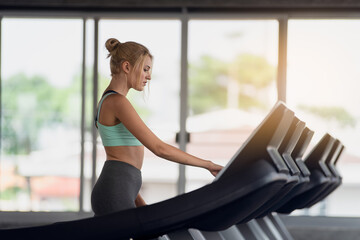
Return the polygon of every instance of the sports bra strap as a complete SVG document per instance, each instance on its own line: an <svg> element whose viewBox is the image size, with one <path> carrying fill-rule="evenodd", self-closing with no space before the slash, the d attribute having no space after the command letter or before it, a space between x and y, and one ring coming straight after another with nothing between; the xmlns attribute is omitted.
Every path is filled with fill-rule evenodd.
<svg viewBox="0 0 360 240"><path fill-rule="evenodd" d="M101 106L106 97L112 94L119 94L115 91L113 90L109 90L105 92L102 96L101 100L100 100L97 113L95 117L95 125L97 126L96 122L97 122L99 118L99 114L100 112Z"/></svg>

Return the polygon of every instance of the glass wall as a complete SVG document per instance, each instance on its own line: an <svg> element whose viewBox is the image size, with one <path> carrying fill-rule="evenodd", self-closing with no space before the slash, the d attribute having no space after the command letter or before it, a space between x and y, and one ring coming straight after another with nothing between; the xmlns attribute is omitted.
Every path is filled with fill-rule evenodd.
<svg viewBox="0 0 360 240"><path fill-rule="evenodd" d="M99 98L111 80L109 60L107 57L108 52L105 47L106 40L110 38L117 38L120 42L133 41L143 44L148 48L154 57L153 62L152 78L148 88L143 92L137 92L131 89L128 96L140 116L150 129L161 139L170 144L177 146L175 142L175 136L179 129L179 121L180 101L179 97L180 87L180 52L181 48L180 41L180 21L176 20L108 20L104 19L99 22L99 70L100 74L99 89ZM144 164L142 170L143 182L141 193L147 203L151 203L169 198L177 194L176 187L178 176L178 165L168 161L157 157L145 148L145 155ZM100 173L105 159L105 155L100 138L98 140L97 172Z"/></svg>
<svg viewBox="0 0 360 240"><path fill-rule="evenodd" d="M91 211L90 202L92 167L93 89L95 22L92 18L86 20L85 77L84 96L82 90L83 19L1 18L1 144L0 167L0 211ZM186 148L189 153L225 165L277 100L277 84L279 23L276 19L258 20L236 20L194 19L188 13L188 107L187 130L190 134L190 141ZM315 133L312 146L327 132L341 140L346 148L337 166L344 177L343 185L323 202L308 210L294 213L299 214L309 213L316 215L359 216L360 210L356 201L360 196L359 187L360 154L358 146L360 114L359 104L360 50L357 44L360 40L360 20L310 20L290 19L288 25L287 74L286 88L287 104ZM143 93L130 91L128 96L140 116L155 134L168 143L178 147L174 137L179 131L180 93L180 55L182 48L180 19L135 19L139 16L135 13L133 19L100 19L98 41L99 84L97 102L111 79L107 51L104 45L107 38L114 37L122 41L136 41L148 47L154 56L154 63L150 87ZM155 156L150 151L146 151L143 169L143 185L141 192L147 203L153 203L177 195L178 165ZM212 175L202 168L186 167L187 191L197 188L213 180ZM79 208L80 185L81 134L81 117L85 118L84 149L83 209ZM105 158L105 154L100 138L97 138L96 174L100 174ZM85 112L81 111L81 98L85 96Z"/></svg>
<svg viewBox="0 0 360 240"><path fill-rule="evenodd" d="M2 34L1 57L2 61L1 126L0 211L79 211L78 203L80 178L80 142L81 90L82 34L82 21L66 19L19 19L3 18L2 23Z"/></svg>
<svg viewBox="0 0 360 240"><path fill-rule="evenodd" d="M189 106L190 115L187 121L187 129L191 133L190 142L187 147L188 152L200 157L214 161L221 165L225 165L277 100L276 84L278 55L278 22L274 20L190 20L189 25ZM205 184L213 179L210 173L198 168L187 168L187 190L191 190Z"/></svg>
<svg viewBox="0 0 360 240"><path fill-rule="evenodd" d="M360 39L360 20L290 20L288 26L288 51L287 102L315 133L312 142L312 146L316 144L325 133L329 133L340 140L347 147L336 165L343 176L343 185L321 203L310 209L310 214L346 216L358 216L360 212L358 201L360 194L359 188L360 184L359 172L360 168L360 150L359 146L360 126L360 110L359 106L360 100L359 90L360 68L360 49L359 45Z"/></svg>

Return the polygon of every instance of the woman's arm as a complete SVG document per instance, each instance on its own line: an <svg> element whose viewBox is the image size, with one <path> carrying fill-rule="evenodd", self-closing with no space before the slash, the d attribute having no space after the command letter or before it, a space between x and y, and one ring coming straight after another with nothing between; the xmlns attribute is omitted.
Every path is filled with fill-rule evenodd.
<svg viewBox="0 0 360 240"><path fill-rule="evenodd" d="M115 114L115 117L120 120L129 131L146 147L156 155L160 157L177 163L199 167L205 168L209 170L214 176L222 169L222 166L215 164L210 161L204 160L184 152L179 149L167 144L158 138L146 125L139 116L127 98L122 95L113 95L114 101L112 101L112 105L110 106Z"/></svg>
<svg viewBox="0 0 360 240"><path fill-rule="evenodd" d="M217 174L223 167L214 163L210 161L201 159L185 152L181 151L181 150L166 143L162 142L159 147L161 148L159 151L158 156L171 161L183 164L188 165L199 167L201 167L209 170L212 175L216 176Z"/></svg>

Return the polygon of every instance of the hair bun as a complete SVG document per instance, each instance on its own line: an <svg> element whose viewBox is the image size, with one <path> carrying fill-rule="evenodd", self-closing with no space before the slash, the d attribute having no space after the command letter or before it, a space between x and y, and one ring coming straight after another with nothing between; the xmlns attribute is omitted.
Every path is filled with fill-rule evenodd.
<svg viewBox="0 0 360 240"><path fill-rule="evenodd" d="M119 40L118 42L118 40L114 38L111 38L107 40L105 44L105 46L109 52L112 52L113 51L121 44Z"/></svg>

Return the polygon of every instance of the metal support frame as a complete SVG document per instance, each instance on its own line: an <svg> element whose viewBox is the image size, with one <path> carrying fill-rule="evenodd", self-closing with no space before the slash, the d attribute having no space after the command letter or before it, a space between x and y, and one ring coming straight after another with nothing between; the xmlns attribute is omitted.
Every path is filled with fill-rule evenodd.
<svg viewBox="0 0 360 240"><path fill-rule="evenodd" d="M287 63L287 38L288 20L288 16L284 16L278 19L279 23L279 33L278 54L278 65L277 82L278 96L278 100L280 100L286 102L286 85Z"/></svg>
<svg viewBox="0 0 360 240"><path fill-rule="evenodd" d="M181 73L180 80L181 78L180 89L180 126L179 143L181 151L186 151L187 138L186 133L186 122L188 110L188 61L188 23L187 12L185 8L183 11L183 15L181 19ZM177 190L178 194L181 194L185 192L186 182L186 169L185 165L179 164L179 175L178 179Z"/></svg>
<svg viewBox="0 0 360 240"><path fill-rule="evenodd" d="M94 22L94 56L93 77L93 116L95 116L97 112L98 87L98 31L99 19L95 17ZM97 147L97 130L94 124L92 124L92 169L91 186L92 188L95 184L96 180L96 169Z"/></svg>
<svg viewBox="0 0 360 240"><path fill-rule="evenodd" d="M80 185L79 206L79 210L80 212L84 212L83 201L84 203L84 159L85 151L84 147L85 139L85 116L86 94L86 90L85 92L86 86L86 18L84 18L83 21L83 41L82 62L82 77L81 92L82 96L81 109L81 145L80 166Z"/></svg>
<svg viewBox="0 0 360 240"><path fill-rule="evenodd" d="M260 219L256 219L257 223L259 224L262 229L270 239L283 240L284 240L278 230L267 216L264 217Z"/></svg>
<svg viewBox="0 0 360 240"><path fill-rule="evenodd" d="M266 234L262 229L260 225L258 224L256 220L253 219L247 223L246 224L252 232L254 235L256 239L261 240L269 240L268 236ZM246 239L246 236L245 237Z"/></svg>
<svg viewBox="0 0 360 240"><path fill-rule="evenodd" d="M244 236L243 235L240 231L236 226L233 226L225 230L219 232L221 236L225 239L230 239L245 240Z"/></svg>
<svg viewBox="0 0 360 240"><path fill-rule="evenodd" d="M2 168L1 162L2 146L2 71L1 73L2 65L2 61L1 63L2 57L1 59L2 53L2 16L0 16L0 173ZM2 183L0 178L0 185L0 187ZM1 191L0 193L0 199L1 197ZM0 206L1 208L1 203Z"/></svg>
<svg viewBox="0 0 360 240"><path fill-rule="evenodd" d="M277 213L272 213L268 215L268 217L269 219L281 235L283 239L289 240L293 240L293 238L288 230L285 225L283 221L279 216Z"/></svg>

